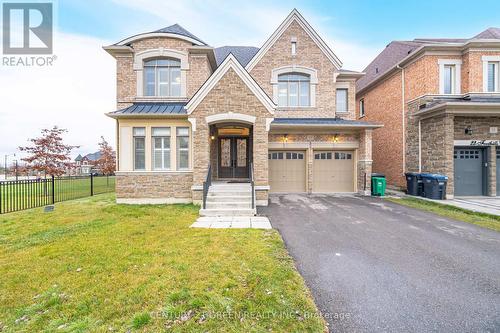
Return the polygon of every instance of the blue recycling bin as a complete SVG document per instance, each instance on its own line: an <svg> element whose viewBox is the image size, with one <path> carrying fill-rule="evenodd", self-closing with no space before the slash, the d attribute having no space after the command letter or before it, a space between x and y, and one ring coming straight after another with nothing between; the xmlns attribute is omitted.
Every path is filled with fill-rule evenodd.
<svg viewBox="0 0 500 333"><path fill-rule="evenodd" d="M429 199L444 200L446 196L446 189L448 177L444 175L436 174L423 173L421 174L423 185L424 196Z"/></svg>

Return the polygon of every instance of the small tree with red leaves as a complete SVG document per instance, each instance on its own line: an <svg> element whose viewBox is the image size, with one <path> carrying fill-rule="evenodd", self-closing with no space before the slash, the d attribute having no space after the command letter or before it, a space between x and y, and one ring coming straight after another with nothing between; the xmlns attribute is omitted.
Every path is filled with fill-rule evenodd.
<svg viewBox="0 0 500 333"><path fill-rule="evenodd" d="M112 148L104 138L105 137L101 136L101 142L99 143L100 153L100 158L96 161L96 165L104 175L110 175L114 173L116 169L116 157L115 153Z"/></svg>
<svg viewBox="0 0 500 333"><path fill-rule="evenodd" d="M68 131L55 126L51 129L41 129L42 137L27 140L32 143L33 146L19 147L20 150L28 153L28 156L21 159L26 162L29 169L41 172L45 175L58 176L63 175L71 163L70 153L74 148L78 148L78 146L67 145L63 143L62 135Z"/></svg>

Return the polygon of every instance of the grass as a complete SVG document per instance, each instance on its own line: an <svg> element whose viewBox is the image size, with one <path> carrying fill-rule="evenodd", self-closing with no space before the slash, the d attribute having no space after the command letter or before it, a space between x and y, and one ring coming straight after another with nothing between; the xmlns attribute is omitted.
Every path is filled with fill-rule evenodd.
<svg viewBox="0 0 500 333"><path fill-rule="evenodd" d="M116 205L112 193L57 204L54 212L46 213L40 208L0 216L0 332L160 332L324 332L325 324L318 312L277 231L248 229L232 230L188 228L197 217L199 207L191 205L151 206Z"/></svg>
<svg viewBox="0 0 500 333"><path fill-rule="evenodd" d="M450 205L442 204L416 198L405 197L400 199L392 198L387 198L387 200L400 204L414 208L434 213L438 215L469 223L479 225L479 226L495 230L500 232L500 216L483 213L475 212Z"/></svg>
<svg viewBox="0 0 500 333"><path fill-rule="evenodd" d="M34 180L26 181L22 180L18 182L12 181L0 183L0 213L10 212L47 205L52 203L52 184L51 177L38 182ZM73 176L71 177L64 177L56 178L54 184L54 196L55 202L70 200L86 197L91 195L91 183L90 176ZM93 178L93 194L100 194L114 192L115 184L115 176L97 176Z"/></svg>

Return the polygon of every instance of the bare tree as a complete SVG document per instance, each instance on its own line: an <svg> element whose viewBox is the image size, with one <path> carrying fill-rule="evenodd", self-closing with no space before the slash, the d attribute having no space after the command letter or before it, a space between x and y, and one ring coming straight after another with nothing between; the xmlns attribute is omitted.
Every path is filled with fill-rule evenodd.
<svg viewBox="0 0 500 333"><path fill-rule="evenodd" d="M63 143L62 135L68 131L55 126L51 129L42 129L40 138L29 139L33 146L19 147L20 150L28 153L28 156L21 159L28 164L28 168L36 171L41 172L45 175L59 176L65 173L66 170L71 164L70 154L73 149L80 147L78 146L67 145Z"/></svg>
<svg viewBox="0 0 500 333"><path fill-rule="evenodd" d="M110 175L114 173L116 169L116 155L112 148L104 138L105 137L101 136L101 142L99 143L100 151L100 158L96 162L96 166L100 169L102 173L106 175Z"/></svg>

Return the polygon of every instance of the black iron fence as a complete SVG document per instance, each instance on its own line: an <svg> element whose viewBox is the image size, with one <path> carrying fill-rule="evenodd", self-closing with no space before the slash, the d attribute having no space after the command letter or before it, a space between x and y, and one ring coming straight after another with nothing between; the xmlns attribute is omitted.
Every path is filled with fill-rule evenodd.
<svg viewBox="0 0 500 333"><path fill-rule="evenodd" d="M47 178L0 182L0 214L12 212L49 205L63 201L81 198L115 191L115 176L90 176L68 176Z"/></svg>

